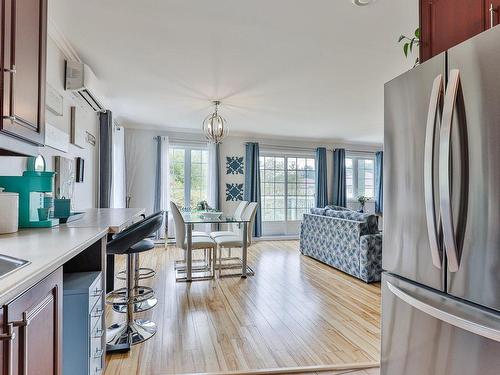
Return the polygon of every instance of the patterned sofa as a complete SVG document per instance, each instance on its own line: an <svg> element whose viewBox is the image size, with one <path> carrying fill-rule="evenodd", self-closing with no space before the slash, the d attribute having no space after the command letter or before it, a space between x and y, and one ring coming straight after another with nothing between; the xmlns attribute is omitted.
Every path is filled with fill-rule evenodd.
<svg viewBox="0 0 500 375"><path fill-rule="evenodd" d="M365 214L334 206L328 206L324 208L312 208L310 214L305 214L301 225L300 244L300 250L303 255L309 256L369 283L380 281L382 268L382 234L379 233L377 216Z"/></svg>

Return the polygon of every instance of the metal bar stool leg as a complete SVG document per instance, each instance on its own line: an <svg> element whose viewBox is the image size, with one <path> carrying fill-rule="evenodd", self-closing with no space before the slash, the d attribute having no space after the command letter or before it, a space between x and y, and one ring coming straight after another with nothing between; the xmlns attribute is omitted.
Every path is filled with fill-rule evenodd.
<svg viewBox="0 0 500 375"><path fill-rule="evenodd" d="M149 293L149 289L139 285L139 280L141 280L141 270L139 260L139 252L134 254L134 289L138 294L142 294ZM156 306L158 302L157 298L153 295L154 296L143 301L134 303L133 307L134 313L144 312ZM120 313L126 313L128 309L126 305L120 304L113 304L113 311Z"/></svg>
<svg viewBox="0 0 500 375"><path fill-rule="evenodd" d="M150 320L142 319L134 319L133 305L136 299L141 297L136 294L134 278L135 270L134 264L135 254L127 254L127 276L126 299L125 304L127 308L126 321L121 323L116 323L107 328L107 350L112 352L114 347L118 347L126 345L134 345L145 341L153 336L156 332L156 324Z"/></svg>

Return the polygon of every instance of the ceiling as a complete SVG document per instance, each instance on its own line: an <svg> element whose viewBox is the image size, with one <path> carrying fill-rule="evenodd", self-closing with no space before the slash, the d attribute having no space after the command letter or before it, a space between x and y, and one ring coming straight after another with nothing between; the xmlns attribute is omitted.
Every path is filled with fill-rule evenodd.
<svg viewBox="0 0 500 375"><path fill-rule="evenodd" d="M227 119L231 132L367 143L381 143L383 139L383 83L411 67L413 59L405 59L396 40L401 33L411 33L418 24L418 0L378 0L370 6L357 7L348 0L140 0L49 0L49 18L68 40L85 63L91 66L101 82L107 101L119 122L126 126L169 129L198 130L204 118L212 109L210 100L222 100L221 113Z"/></svg>

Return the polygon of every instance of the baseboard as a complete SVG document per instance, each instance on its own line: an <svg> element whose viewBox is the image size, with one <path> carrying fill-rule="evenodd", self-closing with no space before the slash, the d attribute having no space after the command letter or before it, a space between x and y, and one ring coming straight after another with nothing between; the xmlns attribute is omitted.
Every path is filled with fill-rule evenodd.
<svg viewBox="0 0 500 375"><path fill-rule="evenodd" d="M255 240L256 242L261 241L281 241L294 240L298 240L300 239L299 235L281 235L277 236L263 236L256 238L252 239Z"/></svg>
<svg viewBox="0 0 500 375"><path fill-rule="evenodd" d="M363 363L356 363L336 365L305 366L301 367L272 368L256 370L234 371L217 372L207 373L193 373L190 375L255 375L278 374L287 374L310 373L340 371L337 375L351 373L349 372L371 369L380 367L380 363L376 362L367 362Z"/></svg>

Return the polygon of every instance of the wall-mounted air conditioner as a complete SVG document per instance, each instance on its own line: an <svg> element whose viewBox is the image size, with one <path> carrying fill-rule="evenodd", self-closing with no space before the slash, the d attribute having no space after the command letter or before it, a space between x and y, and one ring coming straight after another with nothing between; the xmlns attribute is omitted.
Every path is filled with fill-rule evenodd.
<svg viewBox="0 0 500 375"><path fill-rule="evenodd" d="M65 90L72 91L74 95L83 105L88 107L95 112L99 112L105 110L105 109L99 97L97 88L99 85L98 81L95 75L92 71L89 66L77 61L72 61L66 60L65 69Z"/></svg>

